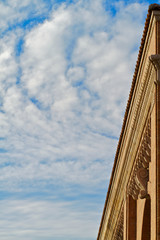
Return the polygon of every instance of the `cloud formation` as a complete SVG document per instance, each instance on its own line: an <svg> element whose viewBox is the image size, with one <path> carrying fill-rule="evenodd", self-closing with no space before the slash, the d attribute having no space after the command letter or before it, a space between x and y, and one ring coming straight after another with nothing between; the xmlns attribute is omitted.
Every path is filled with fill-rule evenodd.
<svg viewBox="0 0 160 240"><path fill-rule="evenodd" d="M116 1L111 6L105 5L103 1L95 0L89 1L81 0L70 3L53 2L50 6L47 1L10 1L0 4L2 13L1 18L2 37L0 39L0 90L1 94L0 101L0 154L1 158L0 165L0 191L13 193L24 192L28 193L40 192L44 194L39 200L14 197L14 201L8 200L2 216L0 225L3 230L0 234L3 239L27 239L41 239L39 235L49 239L58 239L58 233L60 229L60 221L64 222L64 235L59 239L95 239L99 224L101 212L96 211L104 206L97 204L97 200L90 205L90 196L94 194L99 197L99 204L103 203L109 179L128 95L133 73L147 8L145 3L136 3L132 1L128 4ZM54 196L53 201L44 200L45 193ZM85 206L80 208L80 200L86 195ZM23 216L28 216L24 222L18 222ZM8 229L3 226L9 226L12 221L14 226ZM9 218L18 211L15 219ZM64 202L69 197L75 201ZM86 221L84 217L84 208L87 212ZM91 206L91 210L86 210L87 205ZM5 205L3 198L0 204ZM43 224L47 228L40 228ZM95 232L88 230L95 228ZM61 212L66 214L61 217ZM72 210L75 205L76 211Z"/></svg>
<svg viewBox="0 0 160 240"><path fill-rule="evenodd" d="M77 210L77 205L81 205L81 202L72 203L68 202L39 201L23 200L12 200L8 201L4 200L6 201L1 201L1 208L2 208L0 220L1 238L5 240L10 240L15 239L19 240L22 239L26 240L28 239L33 240L44 239L48 240L53 239L89 239L92 234L96 235L96 224L98 223L97 219L99 214L97 210L93 212L91 208L92 204L87 210L88 214L86 216L84 209L78 208Z"/></svg>

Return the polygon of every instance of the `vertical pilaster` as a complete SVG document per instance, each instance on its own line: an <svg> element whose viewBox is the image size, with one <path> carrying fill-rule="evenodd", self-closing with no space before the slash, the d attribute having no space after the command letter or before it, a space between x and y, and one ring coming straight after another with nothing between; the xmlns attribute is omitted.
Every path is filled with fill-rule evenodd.
<svg viewBox="0 0 160 240"><path fill-rule="evenodd" d="M149 165L149 182L148 184L149 192L151 200L151 232L152 240L156 240L156 234L157 236L156 229L156 218L157 214L156 205L156 168L156 107L154 104L154 106L151 113L151 161ZM154 87L156 88L156 84Z"/></svg>
<svg viewBox="0 0 160 240"><path fill-rule="evenodd" d="M123 236L123 240L127 240L127 199L125 195L124 208L124 219L123 232L124 233Z"/></svg>
<svg viewBox="0 0 160 240"><path fill-rule="evenodd" d="M156 199L156 240L160 240L160 54L150 55L150 59L154 66L156 70L155 89L155 105L156 109L155 114L155 129L156 131L155 136L156 142L155 140L156 156ZM158 22L157 21L156 36L157 34L156 41L160 41L160 23ZM156 44L158 53L160 50L159 46L160 44L160 43L157 42Z"/></svg>
<svg viewBox="0 0 160 240"><path fill-rule="evenodd" d="M157 70L157 74L156 89L155 96L156 94L156 168L157 172L156 175L157 179L156 183L157 201L157 208L156 206L157 214L157 240L160 240L160 69L158 66ZM156 37L156 44L157 48L156 50L156 54L160 54L160 21L157 21L156 26L156 32L157 30Z"/></svg>
<svg viewBox="0 0 160 240"><path fill-rule="evenodd" d="M135 200L129 195L127 199L127 235L126 239L129 240L136 240L136 229L137 225L136 227L137 221L137 204L136 200Z"/></svg>
<svg viewBox="0 0 160 240"><path fill-rule="evenodd" d="M157 214L157 240L160 240L160 79L158 79L158 81L156 83L156 173L157 179L156 183L157 201L157 206L156 210Z"/></svg>

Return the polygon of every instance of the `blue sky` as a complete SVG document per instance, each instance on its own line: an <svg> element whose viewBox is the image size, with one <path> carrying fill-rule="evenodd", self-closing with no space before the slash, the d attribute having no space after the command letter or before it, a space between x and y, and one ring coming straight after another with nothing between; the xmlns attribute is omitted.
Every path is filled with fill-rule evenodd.
<svg viewBox="0 0 160 240"><path fill-rule="evenodd" d="M0 0L0 126L0 203L1 207L0 222L0 239L9 240L94 240L97 236L117 144L135 65L148 7L154 1L115 1L91 0L62 1L50 0Z"/></svg>

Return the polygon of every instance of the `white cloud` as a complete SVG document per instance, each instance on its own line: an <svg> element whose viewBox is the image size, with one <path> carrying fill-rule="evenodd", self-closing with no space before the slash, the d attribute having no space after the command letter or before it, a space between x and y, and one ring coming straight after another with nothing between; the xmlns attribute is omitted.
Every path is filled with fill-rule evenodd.
<svg viewBox="0 0 160 240"><path fill-rule="evenodd" d="M16 200L12 199L7 201L2 200L0 201L1 205L0 228L0 236L3 240L22 239L33 240L40 239L44 239L48 240L53 239L92 239L96 234L98 230L97 227L98 220L100 216L97 205L90 203L87 210L88 214L85 214L86 209L82 207L77 209L76 205L81 205L81 202L77 201L69 202L58 202L54 200L53 201L21 200ZM94 207L98 209L93 212ZM86 207L88 205L86 202Z"/></svg>
<svg viewBox="0 0 160 240"><path fill-rule="evenodd" d="M24 1L18 0L8 0L4 1L1 1L0 4L0 13L1 11L0 18L0 32L4 34L6 31L13 30L15 29L17 24L23 24L23 20L24 21L31 19L32 22L37 17L41 17L46 16L46 15L48 12L48 8L46 3L42 0L22 0Z"/></svg>
<svg viewBox="0 0 160 240"><path fill-rule="evenodd" d="M8 153L3 154L4 158L16 163L20 161L21 165L16 168L16 172L9 173L11 178L16 174L20 173L20 178L25 178L60 179L77 182L81 184L90 184L94 182L98 184L110 176L110 170L113 162L115 147L119 133L129 88L131 81L133 68L135 60L135 53L133 49L140 34L140 24L142 13L141 4L133 4L126 7L120 5L120 9L114 18L111 29L111 19L103 9L100 2L94 1L91 5L83 0L65 7L65 5L54 11L50 18L27 33L24 40L24 48L19 60L13 57L13 44L4 40L5 44L11 46L2 54L2 58L9 59L13 62L13 76L17 70L17 64L21 71L21 77L19 85L15 85L15 79L5 92L3 100L3 110L7 119L5 126L9 126L6 146ZM9 81L6 60L3 60L7 80L5 86ZM48 164L41 166L40 162L45 160ZM68 47L70 56L66 55ZM109 166L103 162L110 162ZM131 21L136 18L133 25ZM86 21L87 15L90 21ZM123 28L118 27L123 24ZM135 41L132 36L136 36Z"/></svg>
<svg viewBox="0 0 160 240"><path fill-rule="evenodd" d="M72 196L78 194L78 187L81 194L88 192L90 194L94 192L98 194L101 190L106 188L106 180L108 184L118 139L135 64L137 53L137 46L139 45L146 12L146 5L135 3L125 5L121 3L116 3L117 13L114 17L104 10L103 1L77 1L70 5L62 4L59 8L55 8L46 20L30 29L17 28L6 33L1 39L0 61L1 65L0 76L1 107L0 112L0 153L1 157L0 168L0 189L4 191L30 191L36 189L45 190L49 184L61 189L64 195L68 194ZM97 212L86 210L88 219L84 220L78 205L76 212L67 213L72 204L60 206L54 203L34 202L26 200L17 202L7 202L0 225L4 229L5 225L9 226L8 222L13 221L12 231L16 239L25 239L24 235L35 236L34 240L38 237L36 229L44 224L43 218L47 219L48 228L43 229L42 236L46 231L57 239L59 228L55 232L53 227L56 218L58 225L62 218L53 213L49 216L49 209L57 209L61 212L66 212L67 231L73 232L73 240L76 234L85 233L85 239L93 236L91 231L86 231L87 221L93 226L92 216L97 217ZM7 12L2 28L6 28L13 21L19 22L27 18L32 10L32 1L15 1L11 10L12 1L8 1L5 5ZM5 211L13 211L21 211L17 221L5 219ZM42 9L44 2L33 1L34 11L38 16L47 10ZM21 52L16 56L16 48L20 37L24 41ZM3 239L13 239L11 235L7 234L3 229ZM25 215L27 210L27 220L22 223L18 220ZM36 224L35 216L42 220ZM75 184L77 188L76 194L72 189ZM8 217L12 216L14 212L8 212ZM17 209L18 204L23 211ZM72 223L75 228L71 229ZM76 227L81 224L81 228ZM16 231L21 228L21 232ZM35 224L32 229L33 221Z"/></svg>

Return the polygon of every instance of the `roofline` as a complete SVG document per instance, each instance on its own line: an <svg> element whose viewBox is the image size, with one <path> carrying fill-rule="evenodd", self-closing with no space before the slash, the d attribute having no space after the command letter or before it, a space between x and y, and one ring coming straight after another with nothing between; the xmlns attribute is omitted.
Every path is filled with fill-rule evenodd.
<svg viewBox="0 0 160 240"><path fill-rule="evenodd" d="M119 139L116 152L113 166L111 176L107 194L103 211L100 225L98 235L97 240L99 240L100 235L104 218L105 212L106 212L108 197L109 199L109 195L111 188L111 186L115 170L118 157L123 136L125 127L126 125L128 115L130 107L133 94L136 82L138 71L140 65L141 57L142 59L142 54L144 47L145 42L147 34L150 21L151 17L151 14L153 10L160 10L160 5L158 4L151 4L150 6L149 4L148 13L146 19L144 28L141 41L141 45L140 46L137 60L133 77L131 87L127 104L125 112L123 121L122 128Z"/></svg>

